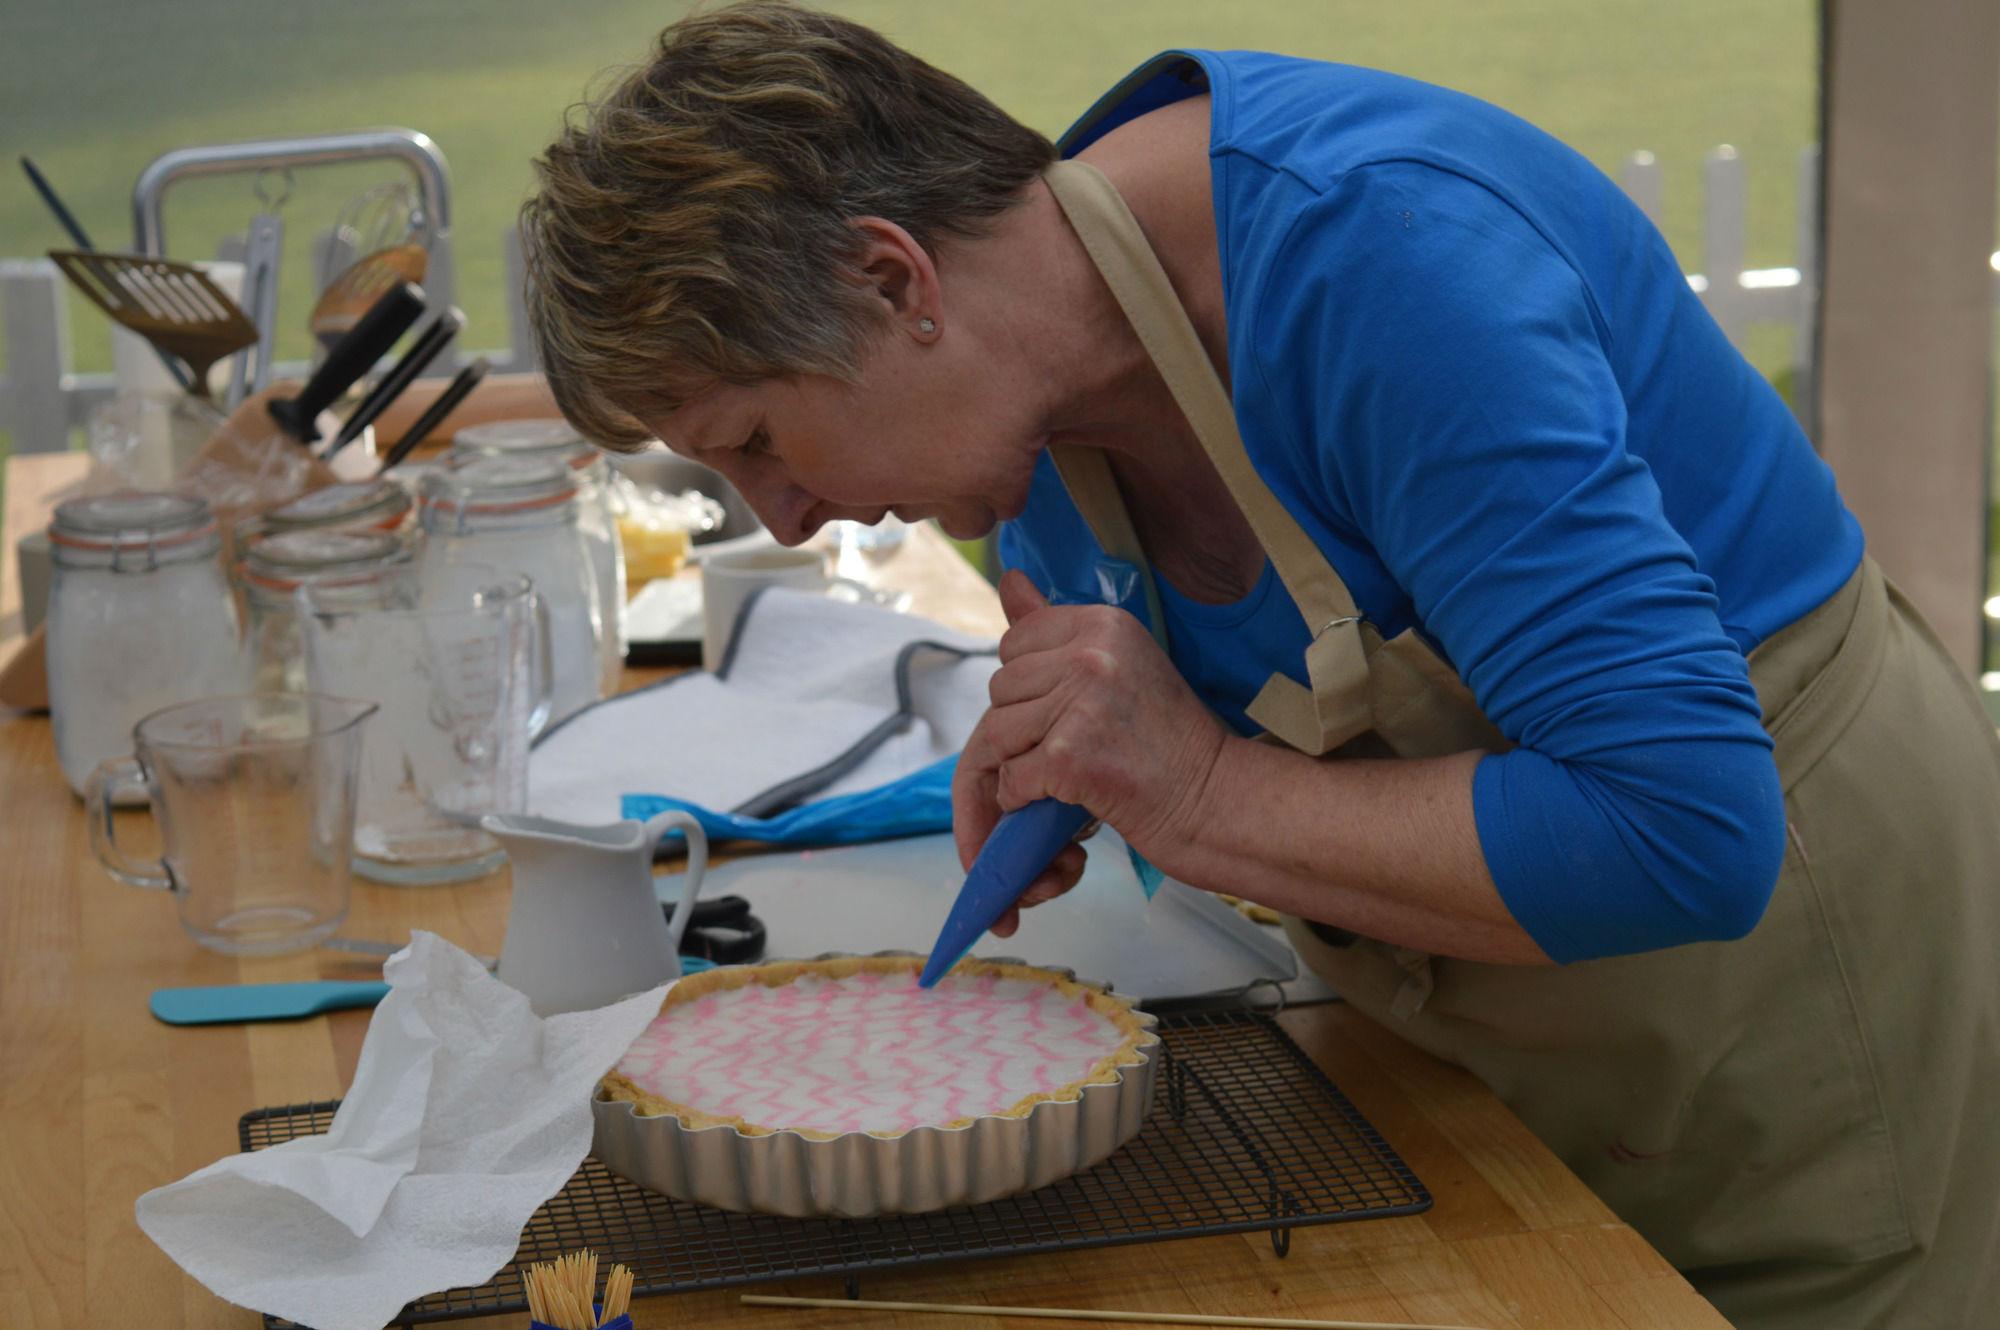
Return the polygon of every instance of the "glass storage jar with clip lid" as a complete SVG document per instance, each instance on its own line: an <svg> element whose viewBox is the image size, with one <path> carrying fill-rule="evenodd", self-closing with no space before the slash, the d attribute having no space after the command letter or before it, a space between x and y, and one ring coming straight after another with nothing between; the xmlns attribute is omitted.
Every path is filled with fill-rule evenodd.
<svg viewBox="0 0 2000 1330"><path fill-rule="evenodd" d="M415 503L408 489L387 478L325 486L266 512L239 529L239 537L299 530L360 529L397 533L406 529Z"/></svg>
<svg viewBox="0 0 2000 1330"><path fill-rule="evenodd" d="M307 692L305 664L296 607L296 588L309 583L326 587L330 600L385 604L411 595L415 574L410 546L386 531L309 529L278 531L255 538L245 546L237 569L248 615L247 649L255 691Z"/></svg>
<svg viewBox="0 0 2000 1330"><path fill-rule="evenodd" d="M420 576L426 582L469 560L527 576L545 609L551 637L552 683L550 725L612 691L601 665L602 620L595 570L579 526L578 487L564 462L528 457L483 458L424 475L420 485L420 517L425 546L419 558Z"/></svg>
<svg viewBox="0 0 2000 1330"><path fill-rule="evenodd" d="M453 438L448 461L455 466L490 457L530 457L560 462L568 467L578 489L578 528L589 551L597 584L600 619L608 631L603 634L601 660L606 694L617 689L627 646L626 615L627 573L618 520L624 509L606 456L561 418L536 418L481 423L459 430Z"/></svg>
<svg viewBox="0 0 2000 1330"><path fill-rule="evenodd" d="M198 697L243 691L247 670L234 600L219 561L220 531L207 503L197 498L162 491L122 491L58 504L48 530L53 568L45 647L52 725L59 764L76 793L100 762L131 755L135 722L161 708Z"/></svg>

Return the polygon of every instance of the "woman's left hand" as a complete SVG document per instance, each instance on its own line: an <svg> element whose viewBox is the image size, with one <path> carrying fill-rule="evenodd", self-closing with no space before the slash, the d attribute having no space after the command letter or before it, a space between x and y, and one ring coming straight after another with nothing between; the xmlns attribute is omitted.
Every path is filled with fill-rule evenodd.
<svg viewBox="0 0 2000 1330"><path fill-rule="evenodd" d="M1228 736L1137 619L1123 610L1103 605L1050 606L1026 576L1010 570L999 583L1002 604L1011 626L998 646L1002 666L989 681L990 708L969 738L953 779L954 831L962 863L968 869L1001 814L1046 796L1085 807L1153 861L1196 827L1206 783ZM1082 874L1081 848L1071 847L1023 893L1022 904L1033 905L1068 890ZM1018 913L1012 909L992 930L1004 938L1015 930Z"/></svg>

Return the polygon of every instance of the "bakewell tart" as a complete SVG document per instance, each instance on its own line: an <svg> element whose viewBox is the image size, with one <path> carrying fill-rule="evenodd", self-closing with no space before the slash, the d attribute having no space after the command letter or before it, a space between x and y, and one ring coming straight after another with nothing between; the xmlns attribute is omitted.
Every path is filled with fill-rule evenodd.
<svg viewBox="0 0 2000 1330"><path fill-rule="evenodd" d="M966 960L930 991L916 986L923 957L895 954L721 968L684 979L670 987L659 1016L599 1086L595 1153L609 1168L653 1189L730 1208L805 1215L904 1213L987 1199L1043 1185L1102 1160L1138 1130L1150 1105L1157 1038L1152 1017L1122 999L1064 973L1009 961Z"/></svg>

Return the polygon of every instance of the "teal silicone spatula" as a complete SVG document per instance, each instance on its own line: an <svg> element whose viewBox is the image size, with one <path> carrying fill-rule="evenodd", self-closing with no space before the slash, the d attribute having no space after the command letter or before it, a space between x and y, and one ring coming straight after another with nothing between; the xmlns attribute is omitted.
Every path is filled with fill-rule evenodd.
<svg viewBox="0 0 2000 1330"><path fill-rule="evenodd" d="M294 1019L339 1009L375 1006L389 991L388 984L381 981L311 981L156 989L148 1003L152 1014L163 1022L181 1025Z"/></svg>

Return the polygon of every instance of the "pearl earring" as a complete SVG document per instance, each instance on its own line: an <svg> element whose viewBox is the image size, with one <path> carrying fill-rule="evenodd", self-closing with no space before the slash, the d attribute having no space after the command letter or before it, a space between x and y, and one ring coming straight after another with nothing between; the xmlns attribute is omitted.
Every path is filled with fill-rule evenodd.
<svg viewBox="0 0 2000 1330"><path fill-rule="evenodd" d="M926 335L935 333L937 325L933 319L929 317L922 317L919 321L919 330Z"/></svg>

